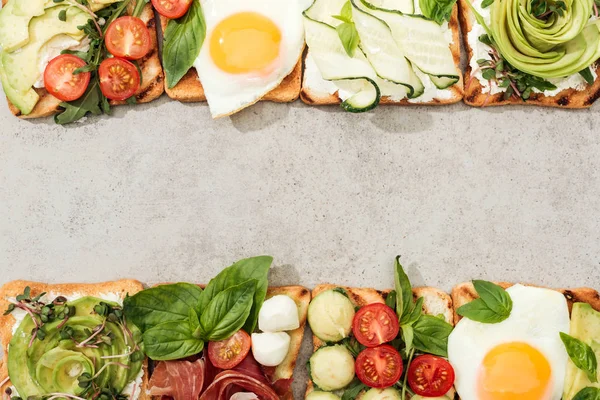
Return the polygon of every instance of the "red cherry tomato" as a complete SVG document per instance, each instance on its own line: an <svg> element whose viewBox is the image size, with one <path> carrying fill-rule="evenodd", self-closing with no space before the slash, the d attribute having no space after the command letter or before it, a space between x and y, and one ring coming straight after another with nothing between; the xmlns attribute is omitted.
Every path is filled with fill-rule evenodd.
<svg viewBox="0 0 600 400"><path fill-rule="evenodd" d="M137 67L129 61L117 57L105 59L100 65L98 70L100 82L100 88L105 97L112 100L126 100L135 94L139 88L140 84L140 76Z"/></svg>
<svg viewBox="0 0 600 400"><path fill-rule="evenodd" d="M393 340L398 335L399 329L398 317L393 309L382 303L374 303L363 307L355 314L352 327L353 333L357 340L366 347L374 347Z"/></svg>
<svg viewBox="0 0 600 400"><path fill-rule="evenodd" d="M422 355L415 358L410 365L407 373L408 383L410 387L416 394L427 397L437 397L445 395L453 386L455 379L455 375L454 370L450 363L444 359L433 355Z"/></svg>
<svg viewBox="0 0 600 400"><path fill-rule="evenodd" d="M52 95L60 100L68 102L76 100L84 94L88 86L90 79L90 73L86 72L77 74L72 73L77 69L86 66L86 62L80 58L73 55L63 54L51 60L46 67L44 74L44 81L46 90Z"/></svg>
<svg viewBox="0 0 600 400"><path fill-rule="evenodd" d="M186 14L192 3L192 0L152 0L152 3L155 9L163 16L170 19L176 19L181 17Z"/></svg>
<svg viewBox="0 0 600 400"><path fill-rule="evenodd" d="M106 32L105 41L107 50L114 56L132 60L136 60L142 58L149 52L151 45L151 40L150 33L144 22L140 18L129 16L125 16L117 19L110 24Z"/></svg>
<svg viewBox="0 0 600 400"><path fill-rule="evenodd" d="M401 377L403 370L403 362L401 356L395 348L389 345L382 345L380 346L366 349L361 352L356 359L355 366L356 373L361 382L370 387L377 388L385 388L394 385Z"/></svg>
<svg viewBox="0 0 600 400"><path fill-rule="evenodd" d="M239 329L231 338L217 342L209 342L208 349L209 358L212 364L218 368L223 369L231 369L235 367L243 361L249 353L251 346L251 337L244 331Z"/></svg>

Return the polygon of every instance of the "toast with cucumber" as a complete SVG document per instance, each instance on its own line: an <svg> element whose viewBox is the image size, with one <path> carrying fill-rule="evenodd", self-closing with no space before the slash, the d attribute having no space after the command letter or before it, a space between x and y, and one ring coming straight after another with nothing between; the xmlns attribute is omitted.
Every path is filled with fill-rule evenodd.
<svg viewBox="0 0 600 400"><path fill-rule="evenodd" d="M342 397L366 400L385 399L403 399L410 394L414 400L421 398L415 394L451 399L454 395L452 377L440 374L428 381L417 383L412 379L423 366L434 368L440 371L450 371L451 367L447 360L447 339L453 327L453 308L450 296L442 291L429 287L413 288L398 259L396 259L395 272L396 290L381 291L368 288L351 288L332 285L319 285L312 292L313 298L309 307L308 319L313 335L314 352L308 363L309 375L306 398L310 400L334 400Z"/></svg>
<svg viewBox="0 0 600 400"><path fill-rule="evenodd" d="M141 333L123 317L122 301L129 294L134 294L143 289L142 284L134 279L95 284L48 284L24 281L9 282L0 288L0 308L4 313L0 318L0 340L4 356L0 364L0 387L11 398L109 398L147 399L146 391L148 380L147 361L141 349Z"/></svg>
<svg viewBox="0 0 600 400"><path fill-rule="evenodd" d="M460 68L460 45L458 15L458 7L453 0L436 1L424 0L317 0L304 13L305 31L308 48L306 55L301 97L305 103L313 105L341 104L344 109L351 112L362 112L375 108L378 104L419 105L439 105L455 103L461 100L463 95L463 83Z"/></svg>
<svg viewBox="0 0 600 400"><path fill-rule="evenodd" d="M597 10L593 0L577 0L573 2L559 2L554 6L544 9L546 2L533 2L533 7L520 9L513 15L512 24L503 24L504 14L515 3L511 1L459 0L461 29L467 56L464 103L472 106L531 105L564 108L586 108L591 106L600 95L600 84L597 61L600 57Z"/></svg>
<svg viewBox="0 0 600 400"><path fill-rule="evenodd" d="M0 79L12 113L21 118L39 118L54 115L56 123L65 124L79 120L89 114L97 115L110 112L110 106L149 102L159 97L164 91L163 72L158 55L155 18L152 6L142 2L136 4L135 0L90 0L81 4L68 1L26 0L3 0L3 7L0 14ZM127 39L134 36L138 37L136 41Z"/></svg>

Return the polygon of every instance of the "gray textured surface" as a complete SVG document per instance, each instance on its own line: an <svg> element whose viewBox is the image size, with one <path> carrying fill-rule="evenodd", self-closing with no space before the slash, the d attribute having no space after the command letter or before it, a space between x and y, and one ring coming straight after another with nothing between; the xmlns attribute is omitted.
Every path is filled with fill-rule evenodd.
<svg viewBox="0 0 600 400"><path fill-rule="evenodd" d="M94 281L133 277L148 283L176 280L205 281L235 259L265 253L275 256L272 284L299 283L309 287L325 281L382 288L392 286L393 256L401 253L413 282L450 289L453 284L476 277L562 286L590 285L600 290L600 132L600 107L582 111L512 108L476 110L460 105L441 108L380 108L367 115L348 115L336 107L316 109L297 103L290 105L260 104L229 119L210 121L206 106L171 103L164 98L150 105L118 109L112 118L97 118L66 128L43 122L23 122L11 117L2 100L0 110L0 283L18 278L46 281ZM302 379L298 379L297 390L302 391Z"/></svg>

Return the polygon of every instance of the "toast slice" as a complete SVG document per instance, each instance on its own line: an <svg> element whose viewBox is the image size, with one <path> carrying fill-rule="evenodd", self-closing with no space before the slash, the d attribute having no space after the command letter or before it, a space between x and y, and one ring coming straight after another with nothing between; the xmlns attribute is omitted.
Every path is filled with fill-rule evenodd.
<svg viewBox="0 0 600 400"><path fill-rule="evenodd" d="M0 288L0 309L2 313L9 307L9 299L13 298L22 293L25 287L29 286L31 290L31 295L35 296L43 292L64 296L68 299L75 294L79 296L83 295L96 296L100 297L104 294L108 293L113 294L118 294L121 299L124 299L127 294L133 294L142 290L143 286L138 280L122 280L93 284L48 284L37 282L31 282L22 280L18 280L7 283ZM0 343L1 347L0 370L0 382L5 382L0 388L4 394L4 391L11 386L10 381L4 381L8 376L7 355L9 350L8 347L13 335L12 330L16 320L12 314L0 315ZM148 381L148 363L146 359L143 366L144 373L140 389L139 400L144 400L148 399L146 392Z"/></svg>
<svg viewBox="0 0 600 400"><path fill-rule="evenodd" d="M590 304L595 310L600 311L600 293L594 289L582 287L583 288L567 289L555 289L565 296L569 309L570 313L574 302L582 302ZM452 291L452 297L454 308L454 324L458 323L462 317L457 314L456 311L459 307L479 297L471 282L465 282L454 287ZM505 289L506 289L514 285L514 283L502 282L497 282L495 283ZM527 285L531 287L536 285Z"/></svg>
<svg viewBox="0 0 600 400"><path fill-rule="evenodd" d="M542 93L532 93L530 97L527 101L512 97L507 100L504 99L504 93L497 93L492 95L483 91L484 87L478 79L473 76L473 72L469 62L474 56L473 50L468 40L468 35L476 21L473 13L469 6L468 0L458 0L460 10L459 17L463 41L466 50L467 62L465 75L464 102L468 105L477 107L490 106L515 105L531 105L562 108L589 108L600 96L600 74L596 79L592 85L587 85L583 90L577 90L573 88L568 88L553 96L547 96ZM595 66L598 73L598 65Z"/></svg>
<svg viewBox="0 0 600 400"><path fill-rule="evenodd" d="M150 32L150 36L152 41L151 49L147 55L138 61L142 76L142 83L136 95L137 103L148 103L160 97L164 91L164 76L158 52L158 48L156 24L156 20L153 7L147 3L140 17L146 24ZM47 117L61 112L60 104L62 101L49 94L44 88L39 89L35 89L40 98L38 102L30 114L26 115L22 115L19 109L15 106L7 99L8 105L11 112L16 116L23 119L30 119ZM110 101L111 106L127 104L125 101L114 101ZM128 6L128 13L132 12L135 6L135 0ZM2 0L4 6L9 0Z"/></svg>
<svg viewBox="0 0 600 400"><path fill-rule="evenodd" d="M453 9L449 23L449 27L452 33L452 41L450 45L450 49L459 75L459 81L455 84L447 89L451 92L451 96L447 99L433 99L427 102L419 102L418 99L412 100L405 98L399 101L393 100L389 97L382 97L379 104L388 105L438 105L453 104L462 100L463 96L463 81L462 72L460 68L460 41L458 11L458 7L456 4ZM305 104L318 106L325 105L341 104L342 100L339 97L337 92L332 94L326 91L319 90L317 86L324 81L320 78L320 82L313 82L314 75L305 73L303 79L300 97ZM306 52L305 60L309 56L310 50Z"/></svg>
<svg viewBox="0 0 600 400"><path fill-rule="evenodd" d="M168 96L173 99L182 102L202 102L206 101L205 93L195 68L192 67L184 77L172 88L168 87L165 79L165 90ZM285 103L292 102L298 99L300 92L302 69L302 60L300 58L292 72L283 80L281 84L263 97L260 101L268 101L280 103ZM163 33L165 32L169 19L160 15L161 28Z"/></svg>
<svg viewBox="0 0 600 400"><path fill-rule="evenodd" d="M431 315L443 315L446 321L454 326L454 311L450 295L438 289L431 287L415 287L413 290L413 296L414 300L423 297L423 313ZM323 284L315 287L312 292L312 298L325 291L340 287L345 290L349 298L355 306L360 307L374 303L385 303L385 299L391 290L378 290L370 288L353 288L340 286L329 284ZM313 335L313 350L315 351L326 343ZM306 394L307 395L314 390L312 381L308 380Z"/></svg>

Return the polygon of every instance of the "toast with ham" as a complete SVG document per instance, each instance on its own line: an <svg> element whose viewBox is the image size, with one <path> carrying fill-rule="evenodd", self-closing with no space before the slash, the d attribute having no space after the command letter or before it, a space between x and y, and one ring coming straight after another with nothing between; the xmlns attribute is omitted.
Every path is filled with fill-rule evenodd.
<svg viewBox="0 0 600 400"><path fill-rule="evenodd" d="M415 302L419 297L423 297L423 313L431 315L442 315L447 322L454 325L454 311L451 297L446 293L438 289L431 287L416 287L412 289ZM333 284L323 284L315 287L312 292L312 298L325 291L337 288L344 289L350 300L356 307L360 307L374 303L384 303L391 290L378 290L370 288L355 288L332 285ZM313 335L313 349L314 351L326 344L317 337ZM306 396L314 390L312 381L309 379L307 385Z"/></svg>
<svg viewBox="0 0 600 400"><path fill-rule="evenodd" d="M0 342L1 346L0 369L0 382L4 382L0 388L3 393L12 386L8 376L7 358L9 350L9 344L13 336L13 328L18 322L12 314L1 315L9 307L11 299L22 293L27 286L31 288L31 297L36 296L45 291L53 296L64 296L69 300L71 296L93 296L101 298L105 295L117 296L121 299L125 298L127 294L133 294L143 290L143 286L138 280L122 280L93 284L50 284L20 280L7 283L0 288ZM144 371L141 384L136 390L141 391L137 399L142 400L148 399L146 392L148 384L148 363L146 359L142 367Z"/></svg>
<svg viewBox="0 0 600 400"><path fill-rule="evenodd" d="M594 289L582 287L583 288L567 289L555 289L559 292L563 294L567 301L568 307L570 313L574 303L581 302L590 304L595 310L600 311L600 293ZM456 310L463 305L479 297L472 283L470 282L465 282L454 287L451 294L454 307L454 324L458 323L462 317L457 314ZM506 289L514 285L514 283L502 282L497 282L495 283L505 289ZM536 285L527 285L531 287Z"/></svg>

